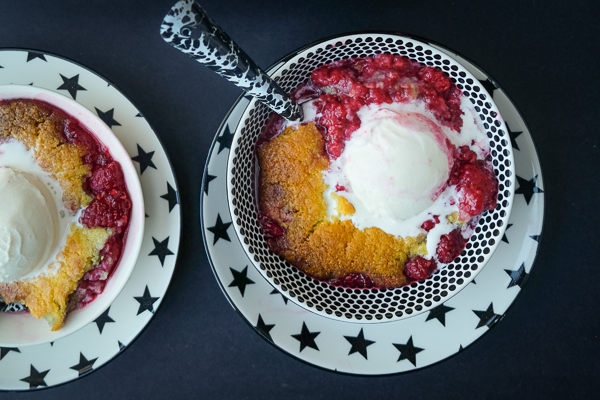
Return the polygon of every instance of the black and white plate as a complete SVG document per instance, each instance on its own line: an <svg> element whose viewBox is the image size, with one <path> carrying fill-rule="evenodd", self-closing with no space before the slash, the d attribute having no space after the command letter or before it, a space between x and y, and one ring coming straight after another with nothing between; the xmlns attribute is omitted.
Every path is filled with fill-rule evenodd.
<svg viewBox="0 0 600 400"><path fill-rule="evenodd" d="M178 191L174 175L165 152L155 133L141 113L116 87L94 72L69 60L51 54L28 50L14 49L0 49L0 84L17 84L32 85L61 93L72 98L98 115L113 131L132 158L139 174L144 196L146 214L145 231L139 259L127 284L108 310L93 322L73 334L51 343L22 347L0 347L0 390L28 390L61 384L85 375L111 360L133 341L148 324L163 299L174 271L180 239L180 228L181 222ZM0 329L2 329L2 317L0 313Z"/></svg>
<svg viewBox="0 0 600 400"><path fill-rule="evenodd" d="M494 255L473 282L443 304L427 312L400 321L364 324L345 322L312 313L290 301L272 287L252 265L234 231L227 203L226 180L227 162L233 136L250 99L240 96L216 134L205 168L201 198L202 231L208 255L216 277L223 291L232 305L255 330L275 346L295 357L319 367L349 374L378 375L404 372L430 365L457 353L480 337L502 318L528 278L537 252L542 228L544 208L543 184L540 164L529 130L515 106L500 87L476 66L454 53L435 44L431 44L457 61L469 70L491 94L508 127L515 158L517 181L514 203L507 229ZM302 49L287 56L268 70L274 72L287 60L299 53Z"/></svg>

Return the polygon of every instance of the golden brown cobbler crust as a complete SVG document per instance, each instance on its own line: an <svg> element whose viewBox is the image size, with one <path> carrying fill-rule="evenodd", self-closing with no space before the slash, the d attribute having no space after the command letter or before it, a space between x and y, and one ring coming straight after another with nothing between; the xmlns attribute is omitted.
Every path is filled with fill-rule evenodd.
<svg viewBox="0 0 600 400"><path fill-rule="evenodd" d="M329 167L323 138L313 123L296 128L290 127L277 137L258 149L257 153L260 170L259 201L261 212L280 224L286 231L285 235L272 242L275 252L303 271L319 279L326 280L343 277L351 273L367 274L378 287L399 287L407 281L402 271L406 260L415 255L426 255L425 235L404 238L388 234L378 228L357 229L350 221L328 220L326 203L322 193L326 188L321 173ZM355 208L343 197L337 196L337 207L341 214L352 214Z"/></svg>
<svg viewBox="0 0 600 400"><path fill-rule="evenodd" d="M59 119L34 103L17 101L0 104L0 141L9 140L17 140L24 144L28 150L33 150L36 161L43 170L52 174L64 190L64 202L66 207L75 211L89 204L92 199L83 190L84 179L90 173L89 168L80 160L85 151L73 144L65 143L62 133L63 127ZM45 317L54 332L62 327L66 315L69 296L76 290L79 281L99 260L99 253L109 236L109 232L102 228L87 229L72 224L65 245L47 272L26 280L4 283L0 282L0 294L6 303L17 301L27 306L31 314L36 318Z"/></svg>
<svg viewBox="0 0 600 400"><path fill-rule="evenodd" d="M63 127L57 117L33 103L15 101L0 105L0 141L11 139L17 140L24 144L27 150L33 150L37 163L43 170L52 174L53 178L59 182L65 193L65 203L71 210L76 210L89 204L92 199L85 192L82 187L85 177L90 173L89 168L80 160L85 151L73 144L65 143L62 133Z"/></svg>

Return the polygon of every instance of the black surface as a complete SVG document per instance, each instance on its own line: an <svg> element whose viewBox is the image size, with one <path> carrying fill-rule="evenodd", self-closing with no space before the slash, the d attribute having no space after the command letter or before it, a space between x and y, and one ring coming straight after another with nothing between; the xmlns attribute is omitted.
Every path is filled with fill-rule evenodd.
<svg viewBox="0 0 600 400"><path fill-rule="evenodd" d="M172 161L179 184L184 224L178 265L170 289L150 325L128 349L107 365L72 383L32 393L0 393L2 399L39 397L44 398L128 399L133 398L370 398L381 397L465 399L474 398L595 398L599 396L600 321L599 276L596 252L599 217L593 206L598 197L598 47L600 7L593 1L506 1L500 2L434 1L279 1L203 0L202 6L259 65L265 67L290 51L318 39L343 32L369 29L407 32L437 41L465 55L489 73L509 94L520 109L536 141L544 173L547 213L540 253L521 295L494 329L459 354L432 367L408 374L373 378L346 376L324 371L293 359L268 343L234 312L216 283L201 242L198 207L204 163L214 133L240 90L161 41L158 26L175 0L158 1L3 1L0 13L0 47L21 47L56 53L93 68L117 86L132 99L160 136Z"/></svg>

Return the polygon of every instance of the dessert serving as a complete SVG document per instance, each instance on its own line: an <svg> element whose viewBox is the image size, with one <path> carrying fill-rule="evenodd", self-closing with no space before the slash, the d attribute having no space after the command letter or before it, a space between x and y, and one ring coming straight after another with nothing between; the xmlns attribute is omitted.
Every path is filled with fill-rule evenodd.
<svg viewBox="0 0 600 400"><path fill-rule="evenodd" d="M514 194L514 165L508 130L486 86L457 61L433 45L406 36L377 33L359 33L327 39L304 48L274 67L271 77L302 106L305 120L294 124L277 117L267 106L251 100L235 129L227 166L228 204L237 238L253 265L274 288L296 304L316 314L340 320L373 323L399 320L433 309L463 289L482 270L498 246L508 222Z"/></svg>
<svg viewBox="0 0 600 400"><path fill-rule="evenodd" d="M61 329L68 311L84 307L101 294L122 257L132 215L132 202L121 165L112 156L108 149L76 118L48 102L26 98L20 99L0 100L0 295L5 303L17 302L24 305L32 316L46 319L53 331Z"/></svg>
<svg viewBox="0 0 600 400"><path fill-rule="evenodd" d="M380 54L373 57L351 58L323 65L311 72L310 80L297 88L293 94L303 105L305 120L300 124L289 124L275 118L257 142L259 223L270 249L310 276L335 286L354 288L394 288L427 278L437 269L449 264L460 254L483 213L497 207L498 181L493 171L488 140L471 104L448 76L440 70L401 56Z"/></svg>

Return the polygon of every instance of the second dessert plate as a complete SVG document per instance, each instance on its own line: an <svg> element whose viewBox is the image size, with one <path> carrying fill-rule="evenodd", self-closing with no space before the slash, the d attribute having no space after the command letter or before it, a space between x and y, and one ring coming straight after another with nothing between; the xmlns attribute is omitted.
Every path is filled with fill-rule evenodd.
<svg viewBox="0 0 600 400"><path fill-rule="evenodd" d="M493 256L473 282L439 306L410 318L392 322L362 324L336 320L310 312L290 301L278 291L253 267L235 233L228 208L226 181L227 162L233 135L249 103L250 98L240 97L230 111L215 136L205 169L201 197L201 213L202 231L209 259L218 282L232 305L251 326L270 343L294 357L319 367L343 373L366 375L381 375L405 372L433 364L457 353L480 337L502 318L521 290L529 275L537 252L542 229L544 205L543 183L539 161L529 130L517 109L501 88L478 67L453 52L438 45L429 43L454 59L470 71L492 95L508 127L514 153L517 183L513 207L506 231ZM269 74L276 70L287 60L299 53L302 49L288 55L269 70Z"/></svg>
<svg viewBox="0 0 600 400"><path fill-rule="evenodd" d="M70 335L50 343L16 347L0 347L0 390L35 390L65 383L87 375L113 359L132 343L152 319L166 292L174 270L179 246L181 221L178 192L174 175L163 147L145 118L126 96L100 75L74 62L55 55L31 50L13 49L0 49L0 84L32 85L60 93L70 97L96 114L108 125L119 139L133 161L141 182L146 212L144 236L139 257L130 278L118 297L96 320ZM0 329L3 329L3 316L0 312Z"/></svg>

